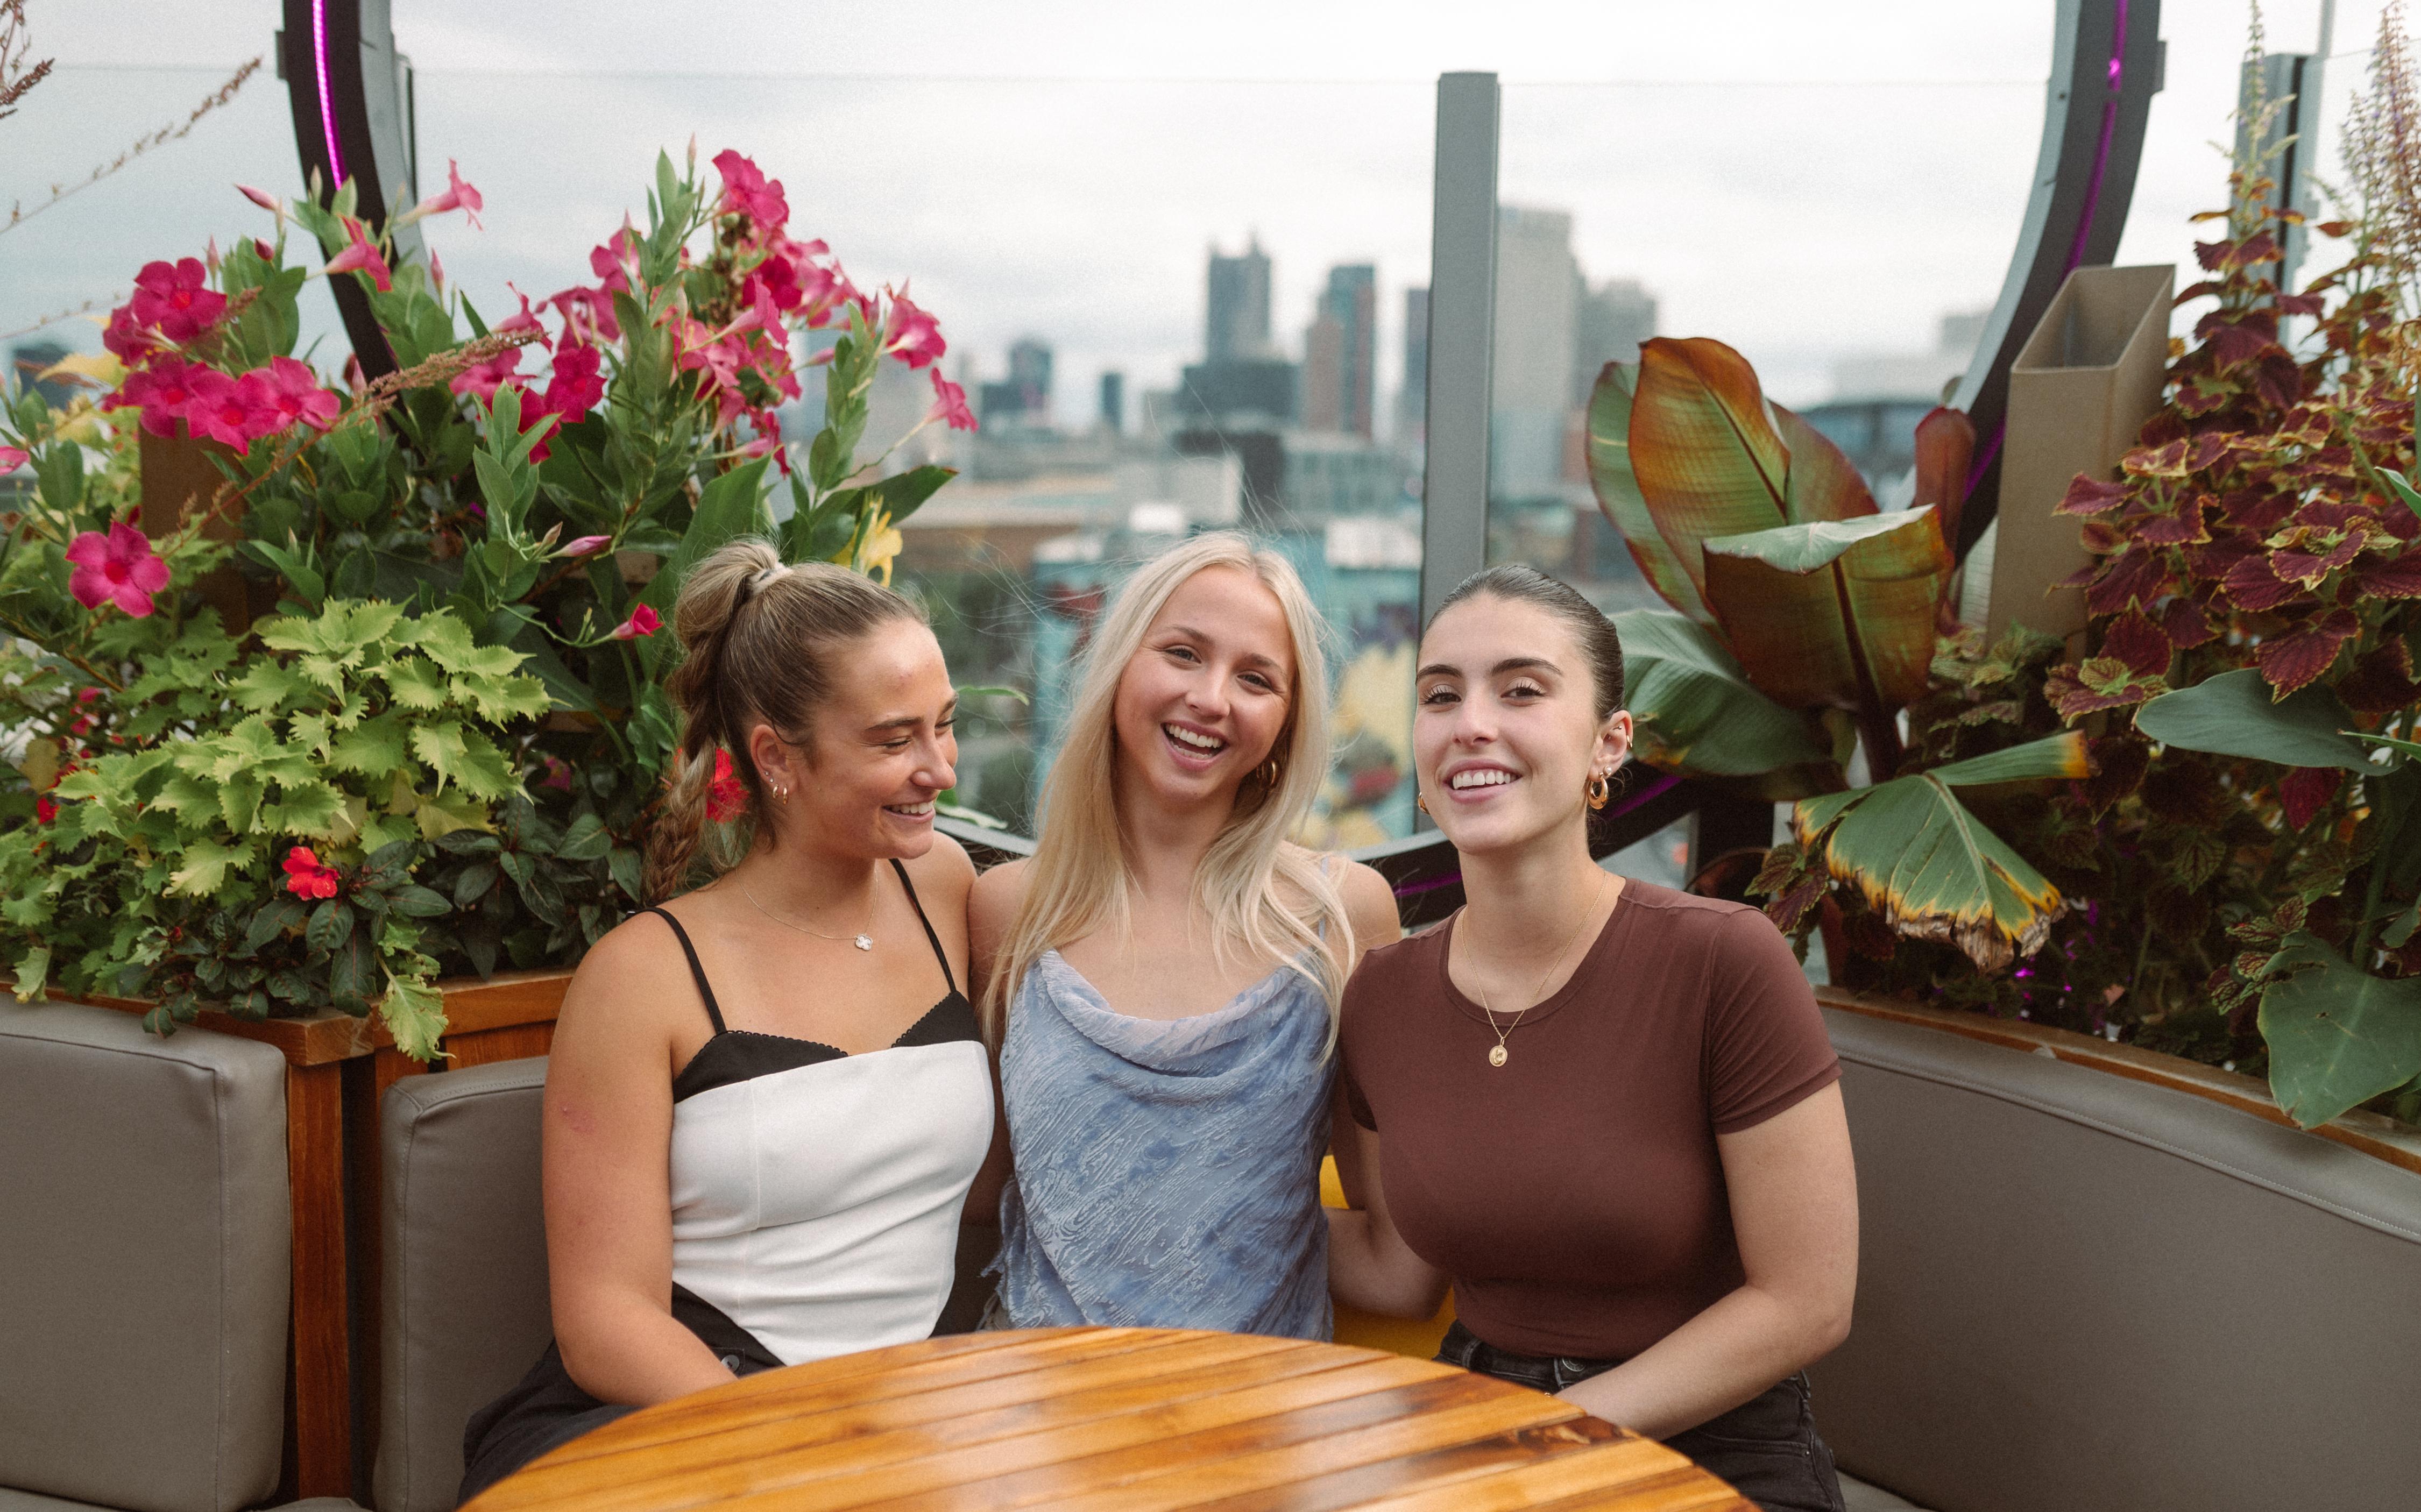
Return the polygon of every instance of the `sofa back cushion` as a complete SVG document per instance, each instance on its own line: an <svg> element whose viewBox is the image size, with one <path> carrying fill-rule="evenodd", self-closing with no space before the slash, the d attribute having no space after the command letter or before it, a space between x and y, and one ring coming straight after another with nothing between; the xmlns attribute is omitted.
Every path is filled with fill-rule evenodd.
<svg viewBox="0 0 2421 1512"><path fill-rule="evenodd" d="M454 1507L463 1471L461 1439L468 1415L516 1382L543 1352L551 1333L540 1177L540 1115L546 1062L541 1056L402 1079L385 1094L381 1113L383 1191L380 1436L374 1473L374 1501L381 1512L445 1512Z"/></svg>
<svg viewBox="0 0 2421 1512"><path fill-rule="evenodd" d="M267 1498L278 1481L291 1264L284 1059L272 1046L195 1028L155 1037L132 1014L78 1004L0 1005L0 1487L140 1512L230 1512Z"/></svg>
<svg viewBox="0 0 2421 1512"><path fill-rule="evenodd" d="M1828 1009L1856 1154L1862 1229L1860 1283L1851 1339L1813 1371L1818 1421L1844 1469L1940 1512L2205 1512L2351 1509L2411 1504L2421 1477L2414 1373L2421 1365L2421 1175L2204 1099L1933 1029Z"/></svg>

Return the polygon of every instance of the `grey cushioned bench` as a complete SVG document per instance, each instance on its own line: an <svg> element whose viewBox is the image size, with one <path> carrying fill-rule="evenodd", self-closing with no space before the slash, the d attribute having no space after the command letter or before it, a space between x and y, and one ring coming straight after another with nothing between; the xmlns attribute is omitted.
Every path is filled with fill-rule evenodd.
<svg viewBox="0 0 2421 1512"><path fill-rule="evenodd" d="M1849 1342L1813 1371L1818 1418L1844 1470L1937 1512L2314 1512L2421 1505L2421 1174L2189 1094L1934 1030L1828 1008L1855 1149L1863 1230L1857 1310Z"/></svg>

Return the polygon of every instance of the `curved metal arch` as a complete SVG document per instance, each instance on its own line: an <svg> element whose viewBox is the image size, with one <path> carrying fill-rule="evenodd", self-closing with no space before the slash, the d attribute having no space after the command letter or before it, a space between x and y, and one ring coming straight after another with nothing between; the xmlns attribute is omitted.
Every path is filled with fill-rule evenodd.
<svg viewBox="0 0 2421 1512"><path fill-rule="evenodd" d="M409 104L391 29L389 0L283 0L282 70L286 78L304 179L325 204L348 179L356 185L356 213L374 231L385 225L392 209L418 198L409 122ZM375 378L396 369L396 359L370 309L368 296L354 279L329 280L351 343L367 377ZM422 244L416 226L397 233L398 259L421 257Z"/></svg>

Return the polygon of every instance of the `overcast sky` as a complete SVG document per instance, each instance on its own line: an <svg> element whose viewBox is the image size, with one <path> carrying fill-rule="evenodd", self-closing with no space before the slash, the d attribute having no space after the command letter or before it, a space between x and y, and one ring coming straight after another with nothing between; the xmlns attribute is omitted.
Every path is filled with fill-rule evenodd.
<svg viewBox="0 0 2421 1512"><path fill-rule="evenodd" d="M1718 335L1745 351L1784 401L1820 399L1839 356L1925 349L1942 312L1989 304L2002 280L2035 162L2051 41L2052 0L1731 0L1554 5L1245 0L1177 8L1099 0L665 4L393 0L397 39L416 65L424 189L450 156L489 198L482 232L450 220L431 236L450 273L492 316L511 304L506 282L541 296L586 275L586 251L642 203L654 151L740 147L788 185L795 234L823 236L860 282L913 280L976 376L996 375L1011 339L1034 333L1059 348L1061 413L1081 418L1100 369L1125 368L1132 388L1164 385L1198 354L1205 250L1257 235L1276 261L1278 335L1292 346L1331 262L1377 262L1391 389L1402 288L1427 279L1433 81L1444 69L1495 69L1506 82L1501 197L1570 210L1587 273L1642 277L1660 297L1667 334ZM269 0L30 0L35 44L61 68L0 131L0 197L33 201L148 128L177 117L244 57L268 52L279 8ZM298 187L283 87L265 72L233 106L130 170L0 238L0 334L126 286L138 264L264 228L230 183ZM2189 259L2188 214L2224 198L2226 167L2205 143L2226 136L2247 11L2241 0L2173 0L2162 9L2169 61L2120 261ZM2378 5L2338 7L2331 105L2358 81ZM2267 7L2273 51L2316 44L2319 0ZM315 288L314 328L335 326Z"/></svg>

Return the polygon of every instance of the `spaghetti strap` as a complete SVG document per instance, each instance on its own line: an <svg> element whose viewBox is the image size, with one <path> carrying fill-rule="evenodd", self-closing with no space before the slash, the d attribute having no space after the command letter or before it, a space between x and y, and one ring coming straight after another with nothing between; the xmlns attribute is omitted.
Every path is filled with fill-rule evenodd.
<svg viewBox="0 0 2421 1512"><path fill-rule="evenodd" d="M902 863L898 858L892 858L892 864L924 928L951 992L955 995L960 990L942 945L924 910Z"/></svg>
<svg viewBox="0 0 2421 1512"><path fill-rule="evenodd" d="M684 953L707 1014L716 1035L726 1033L726 1026L712 990L689 936L677 919L662 907L652 907L642 911L661 917L671 927Z"/></svg>

